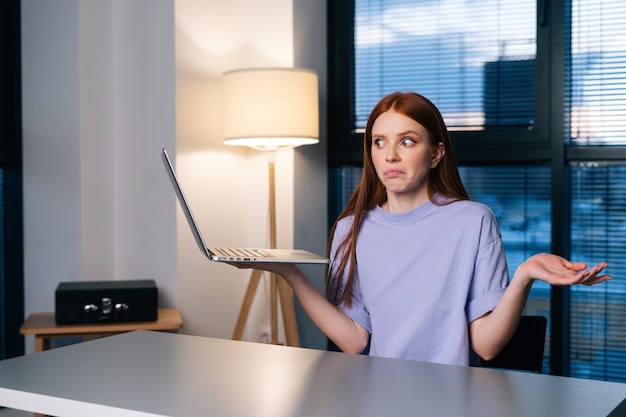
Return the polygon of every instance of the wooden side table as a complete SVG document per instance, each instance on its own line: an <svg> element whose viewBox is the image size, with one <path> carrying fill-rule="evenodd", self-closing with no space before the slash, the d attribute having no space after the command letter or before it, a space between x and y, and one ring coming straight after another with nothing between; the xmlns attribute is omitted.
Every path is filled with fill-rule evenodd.
<svg viewBox="0 0 626 417"><path fill-rule="evenodd" d="M171 331L176 331L182 327L183 323L182 317L180 311L175 308L160 308L158 311L158 318L156 321L140 322L109 322L82 324L67 324L59 325L55 323L55 315L53 312L33 313L29 316L20 328L21 335L35 335L35 352L39 352L50 349L50 342L52 338L75 337L99 337L106 336L138 330Z"/></svg>

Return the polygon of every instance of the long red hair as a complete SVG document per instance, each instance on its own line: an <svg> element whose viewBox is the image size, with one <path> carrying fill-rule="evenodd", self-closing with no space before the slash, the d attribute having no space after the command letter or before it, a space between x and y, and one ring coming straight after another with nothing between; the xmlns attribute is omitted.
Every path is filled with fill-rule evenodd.
<svg viewBox="0 0 626 417"><path fill-rule="evenodd" d="M430 143L433 149L441 142L444 147L444 155L436 167L431 169L428 182L428 194L431 199L437 193L449 198L448 201L465 200L469 198L459 174L450 136L441 114L435 105L427 98L414 92L396 92L383 97L372 110L368 118L363 141L364 160L362 177L358 187L352 195L331 229L328 251L330 252L338 222L345 217L355 216L350 230L338 247L337 253L340 257L339 263L328 267L326 284L328 298L335 304L345 303L351 305L351 290L354 285L356 266L356 239L364 213L387 200L386 190L377 176L371 156L372 138L372 126L379 116L388 111L393 110L410 118L423 126L428 131ZM341 283L347 267L348 272L346 286L341 291Z"/></svg>

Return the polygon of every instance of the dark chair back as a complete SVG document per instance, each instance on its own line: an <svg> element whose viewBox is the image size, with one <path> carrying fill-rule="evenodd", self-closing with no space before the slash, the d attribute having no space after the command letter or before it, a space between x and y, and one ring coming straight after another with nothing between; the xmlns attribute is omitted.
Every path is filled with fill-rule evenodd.
<svg viewBox="0 0 626 417"><path fill-rule="evenodd" d="M542 316L522 316L516 330L511 339L499 354L493 360L487 361L481 359L481 367L508 369L528 371L537 373L541 373L542 369L543 358L547 324L547 318Z"/></svg>

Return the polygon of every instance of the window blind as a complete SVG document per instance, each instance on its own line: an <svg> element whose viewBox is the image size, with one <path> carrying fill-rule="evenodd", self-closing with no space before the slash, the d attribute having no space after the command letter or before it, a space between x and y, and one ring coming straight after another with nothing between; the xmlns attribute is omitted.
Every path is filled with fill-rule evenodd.
<svg viewBox="0 0 626 417"><path fill-rule="evenodd" d="M536 9L535 0L516 1L488 0L477 2L393 0L356 0L355 5L355 129L364 128L370 110L381 97L393 91L415 91L429 98L439 107L449 127L460 127L478 129L490 126L532 125L534 120L536 33Z"/></svg>
<svg viewBox="0 0 626 417"><path fill-rule="evenodd" d="M571 242L572 258L592 264L606 260L609 264L608 273L616 279L593 287L576 286L571 288L570 313L571 329L570 340L571 376L625 382L626 378L626 297L626 239L626 165L601 165L593 163L574 164L570 169L572 188L571 214L572 220Z"/></svg>
<svg viewBox="0 0 626 417"><path fill-rule="evenodd" d="M565 138L571 146L618 145L626 145L626 51L626 2L619 0L573 0L571 6L571 44L566 58L571 62L571 72L567 83L569 107L565 120L569 123L569 138Z"/></svg>

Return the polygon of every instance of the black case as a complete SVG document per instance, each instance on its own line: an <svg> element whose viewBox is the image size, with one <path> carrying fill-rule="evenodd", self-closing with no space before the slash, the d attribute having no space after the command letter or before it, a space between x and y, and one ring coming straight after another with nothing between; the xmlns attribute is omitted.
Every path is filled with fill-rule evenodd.
<svg viewBox="0 0 626 417"><path fill-rule="evenodd" d="M60 282L55 292L55 320L57 324L72 324L106 322L128 322L155 321L158 317L158 291L154 280L122 280L120 281L96 281Z"/></svg>

